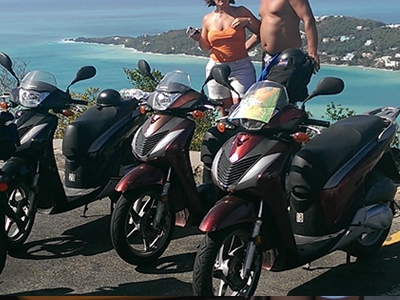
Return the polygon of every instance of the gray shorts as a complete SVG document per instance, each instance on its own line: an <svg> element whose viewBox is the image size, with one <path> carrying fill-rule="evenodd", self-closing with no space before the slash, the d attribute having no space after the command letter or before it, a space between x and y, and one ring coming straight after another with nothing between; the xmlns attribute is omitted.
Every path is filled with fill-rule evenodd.
<svg viewBox="0 0 400 300"><path fill-rule="evenodd" d="M242 97L250 86L256 81L256 72L253 64L250 57L247 57L242 59L231 62L226 63L231 69L231 74L230 78L232 87L240 94L240 97ZM209 99L218 100L231 97L238 98L237 94L231 91L225 87L214 81L216 80L211 80L207 85ZM209 75L211 70L214 65L221 64L210 59L206 67L206 78Z"/></svg>

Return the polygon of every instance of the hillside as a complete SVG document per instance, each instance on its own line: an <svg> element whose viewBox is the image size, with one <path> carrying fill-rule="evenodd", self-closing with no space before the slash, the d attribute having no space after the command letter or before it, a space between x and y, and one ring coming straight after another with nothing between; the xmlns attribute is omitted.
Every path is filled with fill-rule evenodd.
<svg viewBox="0 0 400 300"><path fill-rule="evenodd" d="M341 16L329 16L317 18L317 25L319 37L319 52L322 63L354 65L369 67L393 69L396 70L400 69L400 25L389 25L379 21ZM98 37L81 37L70 39L72 41L104 44L121 45L125 47L133 48L139 51L167 54L183 54L199 56L206 56L208 55L199 49L196 42L186 36L184 29L167 31L153 36L145 35L136 37L120 36ZM257 47L249 54L258 62L261 58L261 48Z"/></svg>

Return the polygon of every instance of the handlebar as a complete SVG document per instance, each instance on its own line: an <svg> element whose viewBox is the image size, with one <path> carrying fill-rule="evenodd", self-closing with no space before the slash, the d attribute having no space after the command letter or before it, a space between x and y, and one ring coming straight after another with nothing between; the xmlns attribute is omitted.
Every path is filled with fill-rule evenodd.
<svg viewBox="0 0 400 300"><path fill-rule="evenodd" d="M223 102L221 101L212 100L208 100L210 104L211 105L215 107L221 107L223 106Z"/></svg>
<svg viewBox="0 0 400 300"><path fill-rule="evenodd" d="M68 102L71 104L84 105L88 105L88 102L83 100L73 99L72 99Z"/></svg>
<svg viewBox="0 0 400 300"><path fill-rule="evenodd" d="M330 122L328 121L313 119L308 119L305 121L305 125L311 125L324 127L328 127L330 126Z"/></svg>

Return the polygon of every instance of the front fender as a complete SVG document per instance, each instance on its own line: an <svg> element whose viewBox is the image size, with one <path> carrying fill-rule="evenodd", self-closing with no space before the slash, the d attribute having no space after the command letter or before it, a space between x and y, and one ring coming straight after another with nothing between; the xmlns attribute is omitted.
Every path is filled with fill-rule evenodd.
<svg viewBox="0 0 400 300"><path fill-rule="evenodd" d="M155 185L164 185L166 175L164 173L161 169L153 166L146 163L144 163L129 171L118 183L115 188L116 191L124 193L126 191L141 187Z"/></svg>
<svg viewBox="0 0 400 300"><path fill-rule="evenodd" d="M3 164L0 171L0 182L10 183L15 177L19 176L23 176L29 173L29 169L25 160L21 158L17 157L12 157Z"/></svg>
<svg viewBox="0 0 400 300"><path fill-rule="evenodd" d="M256 209L253 203L237 197L230 195L228 195L218 201L209 211L203 219L199 227L200 230L204 232L216 231L240 223L255 222L257 214L256 213Z"/></svg>

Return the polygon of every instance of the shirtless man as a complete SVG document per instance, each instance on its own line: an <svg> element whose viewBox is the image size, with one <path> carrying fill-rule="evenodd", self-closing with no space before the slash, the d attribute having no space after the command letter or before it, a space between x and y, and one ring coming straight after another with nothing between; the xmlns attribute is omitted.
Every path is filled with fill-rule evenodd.
<svg viewBox="0 0 400 300"><path fill-rule="evenodd" d="M249 42L255 45L257 41L261 41L261 45L267 56L272 56L288 48L302 48L302 42L300 32L300 21L303 21L307 44L307 52L310 57L314 58L315 62L315 71L318 71L320 67L320 61L317 53L318 37L315 19L308 0L262 0L259 9L259 14L261 18L261 24L259 36L253 36Z"/></svg>

